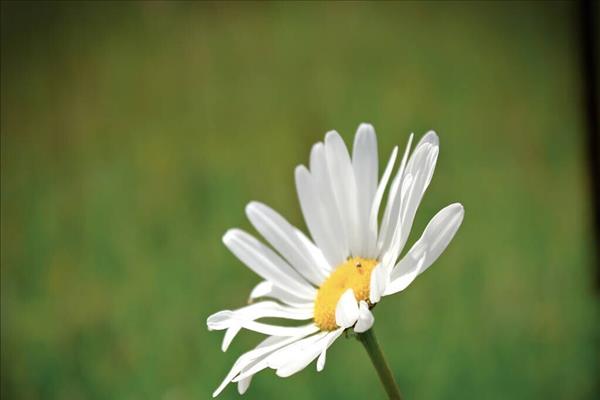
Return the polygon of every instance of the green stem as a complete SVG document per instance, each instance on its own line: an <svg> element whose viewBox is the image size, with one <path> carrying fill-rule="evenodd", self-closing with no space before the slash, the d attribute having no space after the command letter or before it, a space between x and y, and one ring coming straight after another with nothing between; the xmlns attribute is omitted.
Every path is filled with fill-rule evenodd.
<svg viewBox="0 0 600 400"><path fill-rule="evenodd" d="M402 398L397 384L378 343L373 329L369 329L368 331L357 335L357 339L362 343L368 354L388 395L390 400L401 400Z"/></svg>

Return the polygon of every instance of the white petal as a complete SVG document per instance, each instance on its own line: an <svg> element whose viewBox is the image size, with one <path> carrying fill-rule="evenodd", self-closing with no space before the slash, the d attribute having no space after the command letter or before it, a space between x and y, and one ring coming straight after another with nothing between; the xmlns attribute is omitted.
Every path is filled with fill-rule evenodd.
<svg viewBox="0 0 600 400"><path fill-rule="evenodd" d="M313 319L313 304L309 304L304 308L287 306L271 301L263 301L246 306L236 310L235 313L243 318L256 319L268 317L271 318L283 318L297 320Z"/></svg>
<svg viewBox="0 0 600 400"><path fill-rule="evenodd" d="M400 220L402 225L402 236L400 242L400 252L406 242L410 232L416 211L425 192L432 178L435 168L439 151L437 135L433 132L430 132L422 138L408 164L406 168L406 173L413 175L413 182L403 198Z"/></svg>
<svg viewBox="0 0 600 400"><path fill-rule="evenodd" d="M385 296L393 294L401 291L408 287L414 280L419 274L420 269L425 261L425 253L416 263L408 265L403 268L402 274L396 277L392 281L390 278L390 282L387 286L386 290L384 294Z"/></svg>
<svg viewBox="0 0 600 400"><path fill-rule="evenodd" d="M367 199L371 199L374 195L377 188L378 168L378 161L377 140L374 128L371 124L364 123L359 126L355 135L353 146L352 164L354 169L356 181L358 186L361 190L361 194L368 193Z"/></svg>
<svg viewBox="0 0 600 400"><path fill-rule="evenodd" d="M238 393L241 395L243 395L247 390L251 382L252 378L252 376L251 376L244 379L238 381Z"/></svg>
<svg viewBox="0 0 600 400"><path fill-rule="evenodd" d="M425 143L428 143L434 146L439 146L439 138L435 131L431 130L430 130L423 136L417 145L418 146Z"/></svg>
<svg viewBox="0 0 600 400"><path fill-rule="evenodd" d="M248 378L260 371L268 367L275 368L274 364L282 365L291 358L288 356L291 354L290 349L297 348L308 341L312 342L320 336L324 336L325 332L320 332L315 335L304 338L295 338L292 342L288 341L285 346L281 346L277 351L274 351L256 358L254 362L242 369L238 376L231 380L234 382L238 382Z"/></svg>
<svg viewBox="0 0 600 400"><path fill-rule="evenodd" d="M342 220L342 225L347 237L351 255L360 255L361 239L360 228L360 221L358 215L358 207L356 182L352 165L347 149L342 139L338 133L334 131L329 131L325 137L325 151L330 178L331 183L336 201Z"/></svg>
<svg viewBox="0 0 600 400"><path fill-rule="evenodd" d="M246 210L247 215L254 226L273 247L289 262L291 266L310 282L318 286L321 284L326 277L326 271L322 270L313 262L309 252L305 248L304 243L299 240L292 225L280 215L266 205L256 202L252 202L247 205Z"/></svg>
<svg viewBox="0 0 600 400"><path fill-rule="evenodd" d="M288 305L300 308L304 308L313 304L314 300L315 299L301 298L279 288L269 281L262 281L254 287L250 295L250 301L260 298L272 298Z"/></svg>
<svg viewBox="0 0 600 400"><path fill-rule="evenodd" d="M398 171L390 186L385 210L383 216L378 241L378 249L385 248L388 243L390 242L395 224L390 229L390 220L397 221L402 198L400 195L400 186L403 180L407 161L414 135L411 133Z"/></svg>
<svg viewBox="0 0 600 400"><path fill-rule="evenodd" d="M252 290L250 294L250 299L254 299L263 297L267 297L272 290L273 286L272 282L268 281L261 281L260 283L255 286Z"/></svg>
<svg viewBox="0 0 600 400"><path fill-rule="evenodd" d="M308 253L308 257L310 257L312 263L313 263L321 270L326 272L327 278L334 268L327 262L322 252L303 232L296 228L294 230L295 234L299 241L303 243L305 249Z"/></svg>
<svg viewBox="0 0 600 400"><path fill-rule="evenodd" d="M379 263L371 272L370 285L369 299L373 305L379 302L381 297L385 291L388 284L391 270L389 266L383 263Z"/></svg>
<svg viewBox="0 0 600 400"><path fill-rule="evenodd" d="M218 396L226 386L242 369L251 364L259 357L260 357L264 354L282 347L286 344L299 339L295 338L276 338L275 341L271 338L267 338L254 349L243 354L237 359L230 371L220 385L213 393L213 397ZM270 345L266 347L265 342Z"/></svg>
<svg viewBox="0 0 600 400"><path fill-rule="evenodd" d="M268 357L280 348L302 339L303 336L286 339L271 336L264 340L256 347L256 351L260 351L262 353L255 357L252 361L242 368L237 376L230 381L238 383L238 391L241 395L246 391L252 379L253 375L267 367L265 360Z"/></svg>
<svg viewBox="0 0 600 400"><path fill-rule="evenodd" d="M461 224L464 217L464 209L462 205L458 203L454 203L444 208L434 216L425 229L421 237L413 246L393 270L390 277L391 281L385 295L398 292L407 287L417 275L423 272L435 261L448 245L454 236Z"/></svg>
<svg viewBox="0 0 600 400"><path fill-rule="evenodd" d="M402 222L402 219L396 214L396 220L393 224L389 224L388 237L382 235L383 241L378 242L378 249L379 257L387 268L387 273L390 273L400 253L403 246L402 239L405 227ZM396 197L396 201L401 209L403 204L403 200L406 196L408 190L414 181L411 173L407 173L404 177L399 193Z"/></svg>
<svg viewBox="0 0 600 400"><path fill-rule="evenodd" d="M313 239L322 252L330 265L337 265L345 259L346 255L342 246L343 242L336 238L327 222L329 217L323 209L323 205L320 199L320 195L315 187L315 183L312 176L304 166L298 166L295 170L295 179L298 197L305 221Z"/></svg>
<svg viewBox="0 0 600 400"><path fill-rule="evenodd" d="M262 357L255 362L243 369L239 374L239 375L232 379L231 382L240 382L246 380L250 378L257 373L268 367L269 366L265 363L265 359L269 356L267 355Z"/></svg>
<svg viewBox="0 0 600 400"><path fill-rule="evenodd" d="M228 328L230 326L240 326L245 329L271 336L295 336L308 326L314 326L313 324L298 327L288 326L281 326L257 322L232 315L231 317L234 321L227 323L230 325L223 328L219 325L215 327L209 327L209 330L219 330ZM319 329L315 326L315 332Z"/></svg>
<svg viewBox="0 0 600 400"><path fill-rule="evenodd" d="M347 328L353 325L357 321L359 312L358 309L358 305L354 293L352 289L347 289L337 302L335 314L336 318L336 324L341 327Z"/></svg>
<svg viewBox="0 0 600 400"><path fill-rule="evenodd" d="M223 237L224 244L246 265L256 273L286 291L300 297L310 299L314 299L317 290L312 286L294 270L280 257L269 248L247 233L238 229L230 229Z"/></svg>
<svg viewBox="0 0 600 400"><path fill-rule="evenodd" d="M232 380L239 372L243 367L251 362L252 352L254 351L249 351L241 356L235 363L229 372L221 383L218 387L213 393L212 396L213 398L217 397Z"/></svg>
<svg viewBox="0 0 600 400"><path fill-rule="evenodd" d="M222 351L226 351L232 341L243 326L239 320L254 320L267 317L274 318L284 318L294 320L305 320L313 318L313 308L311 304L304 308L299 308L286 306L270 301L264 301L240 308L234 311L226 310L218 312L207 318L207 325L209 330L221 330L226 329L222 345Z"/></svg>
<svg viewBox="0 0 600 400"><path fill-rule="evenodd" d="M431 143L436 138L435 134L427 134L417 146L406 167L406 171L401 181L401 187L399 196L397 190L389 216L389 223L386 230L382 230L378 244L381 253L387 253L388 262L394 263L402 250L410 232L416 211L425 191L429 184L433 175L439 148Z"/></svg>
<svg viewBox="0 0 600 400"><path fill-rule="evenodd" d="M310 158L310 169L315 189L322 212L322 223L326 224L329 234L334 240L338 257L341 256L346 257L349 253L349 247L347 233L342 226L344 216L335 198L334 189L328 166L325 145L321 142L314 144L311 149Z"/></svg>
<svg viewBox="0 0 600 400"><path fill-rule="evenodd" d="M325 340L324 341L322 350L317 361L317 371L321 372L324 368L326 360L326 354L328 349L333 343L343 332L345 328L340 328L336 330L329 332Z"/></svg>
<svg viewBox="0 0 600 400"><path fill-rule="evenodd" d="M368 229L369 231L369 243L367 255L368 258L375 258L377 255L376 246L377 242L378 222L379 209L383 195L393 168L399 147L395 147L388 162L381 180L379 184L373 200L370 212Z"/></svg>
<svg viewBox="0 0 600 400"><path fill-rule="evenodd" d="M300 346L296 346L296 343L287 347L295 346L293 350L285 353L284 359L277 368L276 374L280 377L288 377L298 372L303 369L309 364L330 345L330 340L337 334L337 330L332 332L322 332L312 337L315 340L308 340Z"/></svg>
<svg viewBox="0 0 600 400"><path fill-rule="evenodd" d="M232 326L228 328L227 329L222 342L221 349L224 352L226 352L228 348L241 329L241 326L237 325L236 326Z"/></svg>
<svg viewBox="0 0 600 400"><path fill-rule="evenodd" d="M374 323L374 317L367 304L365 301L360 301L359 306L359 315L358 320L354 328L354 332L360 333L364 332L370 329Z"/></svg>
<svg viewBox="0 0 600 400"><path fill-rule="evenodd" d="M378 169L378 162L377 141L374 129L372 125L363 123L359 126L354 139L353 149L352 164L356 181L358 201L358 215L361 229L359 229L360 237L360 245L359 254L365 254L368 250L369 236L368 238L369 230L364 227L368 227L370 212L373 198L377 189Z"/></svg>
<svg viewBox="0 0 600 400"><path fill-rule="evenodd" d="M399 170L397 173L397 177L401 180L404 174L407 162L408 162L408 155L409 155L412 144L413 139L414 137L414 133L411 133L409 137L407 145L400 165ZM427 136L426 134L425 137Z"/></svg>
<svg viewBox="0 0 600 400"><path fill-rule="evenodd" d="M268 357L265 361L270 369L279 369L299 359L318 342L327 335L327 332L322 331L310 336L306 337L303 339L295 342L279 350Z"/></svg>
<svg viewBox="0 0 600 400"><path fill-rule="evenodd" d="M267 361L270 355L276 353L274 352L269 354L268 354L259 358L253 363L244 368L239 374L239 375L232 379L232 382L239 382L249 378L268 367Z"/></svg>
<svg viewBox="0 0 600 400"><path fill-rule="evenodd" d="M420 258L421 254L426 253L426 257L424 263L420 269L420 273L424 272L441 254L447 247L462 223L464 216L464 207L459 203L454 203L444 208L434 216L425 229L422 236L413 246L406 256L413 258L413 260Z"/></svg>
<svg viewBox="0 0 600 400"><path fill-rule="evenodd" d="M289 344L299 340L308 334L310 334L310 330L305 330L305 332L301 332L298 336L285 338L277 337L269 337L264 340L254 349L241 355L236 361L230 371L217 389L213 393L213 397L218 396L227 385L229 383L243 370L247 367L255 364L257 360L259 360L281 348Z"/></svg>

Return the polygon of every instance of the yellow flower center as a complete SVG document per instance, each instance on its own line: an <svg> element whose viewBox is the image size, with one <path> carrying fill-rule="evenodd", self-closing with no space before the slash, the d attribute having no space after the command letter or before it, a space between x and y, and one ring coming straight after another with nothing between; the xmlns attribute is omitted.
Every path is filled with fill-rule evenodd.
<svg viewBox="0 0 600 400"><path fill-rule="evenodd" d="M337 329L335 314L337 303L344 292L348 289L353 289L357 301L369 299L371 273L373 269L379 262L373 259L366 259L359 257L354 257L349 259L337 267L327 279L323 283L318 290L314 308L314 320L316 325L323 331L331 331Z"/></svg>

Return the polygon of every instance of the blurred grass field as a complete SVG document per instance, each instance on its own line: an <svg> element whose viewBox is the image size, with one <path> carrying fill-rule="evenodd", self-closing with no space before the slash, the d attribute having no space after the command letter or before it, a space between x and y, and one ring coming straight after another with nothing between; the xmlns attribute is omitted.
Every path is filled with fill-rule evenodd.
<svg viewBox="0 0 600 400"><path fill-rule="evenodd" d="M329 129L338 129L349 145L359 122L370 121L378 131L380 158L385 160L396 143L403 147L410 133L436 129L442 141L436 174L420 208L409 243L418 237L433 213L455 200L464 203L467 217L456 238L437 264L400 295L388 298L375 311L377 333L402 389L408 399L591 399L598 395L598 303L593 291L590 225L574 3L550 3L21 3L1 2L1 399L207 399L239 355L258 342L259 335L241 334L225 355L219 351L222 333L206 331L205 318L217 310L242 306L258 278L227 252L219 239L230 226L251 229L242 209L249 200L263 200L304 229L293 181L293 167L308 160L309 149ZM362 347L353 340L339 340L328 354L326 370L317 374L313 366L286 380L266 371L256 376L246 396L251 399L383 398L384 394ZM238 398L233 385L221 398Z"/></svg>

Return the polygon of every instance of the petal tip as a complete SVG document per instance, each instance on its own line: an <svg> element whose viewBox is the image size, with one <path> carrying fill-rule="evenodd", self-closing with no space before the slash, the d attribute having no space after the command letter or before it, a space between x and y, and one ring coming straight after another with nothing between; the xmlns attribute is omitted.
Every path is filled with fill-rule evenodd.
<svg viewBox="0 0 600 400"><path fill-rule="evenodd" d="M297 181L299 178L309 174L307 167L301 164L297 166L296 166L294 170L294 174Z"/></svg>
<svg viewBox="0 0 600 400"><path fill-rule="evenodd" d="M458 203L454 203L447 207L451 207L453 212L455 212L457 216L459 216L461 220L464 216L465 210L464 206L460 203L456 202Z"/></svg>
<svg viewBox="0 0 600 400"><path fill-rule="evenodd" d="M342 295L338 301L335 312L335 317L336 323L339 327L346 328L350 327L355 323L358 318L358 305L353 289L349 288Z"/></svg>
<svg viewBox="0 0 600 400"><path fill-rule="evenodd" d="M253 200L246 204L245 211L247 215L254 212L256 210L260 207L261 203L258 202Z"/></svg>
<svg viewBox="0 0 600 400"><path fill-rule="evenodd" d="M227 246L231 243L232 240L235 240L236 236L240 235L241 230L237 228L229 228L225 233L222 238L222 242Z"/></svg>
<svg viewBox="0 0 600 400"><path fill-rule="evenodd" d="M325 135L325 142L332 140L337 140L335 139L341 138L339 133L335 130L329 130Z"/></svg>
<svg viewBox="0 0 600 400"><path fill-rule="evenodd" d="M435 131L433 130L429 130L423 137L420 142L423 143L429 143L435 146L439 146L439 137Z"/></svg>
<svg viewBox="0 0 600 400"><path fill-rule="evenodd" d="M374 126L370 123L366 122L362 122L361 124L360 122L358 129L357 128L358 133L362 132L367 133L374 133Z"/></svg>

